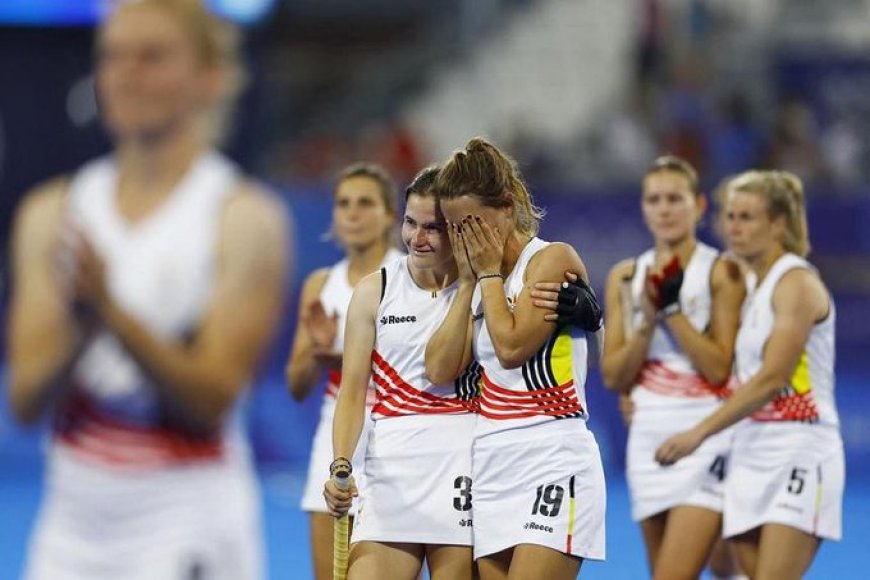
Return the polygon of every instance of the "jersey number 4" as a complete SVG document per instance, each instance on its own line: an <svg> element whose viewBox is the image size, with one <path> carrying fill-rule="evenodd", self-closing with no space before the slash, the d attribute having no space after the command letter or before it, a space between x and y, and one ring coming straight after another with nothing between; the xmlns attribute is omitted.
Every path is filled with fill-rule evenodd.
<svg viewBox="0 0 870 580"><path fill-rule="evenodd" d="M726 478L727 462L727 457L724 455L717 455L709 468L709 473L716 477L719 482L721 482Z"/></svg>

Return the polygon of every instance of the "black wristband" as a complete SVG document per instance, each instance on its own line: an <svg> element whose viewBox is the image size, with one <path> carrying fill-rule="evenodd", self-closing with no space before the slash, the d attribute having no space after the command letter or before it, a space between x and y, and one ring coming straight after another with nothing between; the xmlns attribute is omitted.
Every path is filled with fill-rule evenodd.
<svg viewBox="0 0 870 580"><path fill-rule="evenodd" d="M342 468L346 469L348 475L352 474L353 469L352 466L351 461L344 457L337 457L330 463L329 470L330 477L334 476L337 469Z"/></svg>
<svg viewBox="0 0 870 580"><path fill-rule="evenodd" d="M602 324L602 311L594 292L582 278L578 278L576 282L563 282L557 299L558 303L556 310L558 316L557 323L562 326L571 325L588 332L597 332Z"/></svg>

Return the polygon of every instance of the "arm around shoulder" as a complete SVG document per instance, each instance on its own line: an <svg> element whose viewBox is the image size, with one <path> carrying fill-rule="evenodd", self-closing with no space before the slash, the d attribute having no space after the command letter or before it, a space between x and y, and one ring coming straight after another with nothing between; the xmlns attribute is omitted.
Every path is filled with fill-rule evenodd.
<svg viewBox="0 0 870 580"><path fill-rule="evenodd" d="M537 282L561 282L568 270L583 278L587 278L586 269L574 248L565 243L555 242L540 251L532 257L526 270L523 288L515 299L513 311L508 308L501 284L485 280L482 289L487 326L500 364L506 369L517 368L530 359L546 342L557 328L555 323L544 319L542 308L535 305L531 293Z"/></svg>

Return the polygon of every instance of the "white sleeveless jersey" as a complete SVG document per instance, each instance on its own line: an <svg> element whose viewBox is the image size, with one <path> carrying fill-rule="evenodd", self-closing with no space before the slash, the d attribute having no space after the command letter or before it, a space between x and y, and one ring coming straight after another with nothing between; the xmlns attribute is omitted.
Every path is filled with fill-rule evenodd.
<svg viewBox="0 0 870 580"><path fill-rule="evenodd" d="M425 375L425 350L430 338L438 329L446 316L457 292L457 283L435 293L418 287L408 272L407 255L385 265L382 269L382 299L377 312L375 348L372 352L372 381L376 388L376 401L371 415L374 420L417 414L455 414L472 412L475 407L475 390L462 388L470 383L465 375L452 384L437 385L430 382Z"/></svg>
<svg viewBox="0 0 870 580"><path fill-rule="evenodd" d="M753 421L796 421L817 423L837 427L839 423L834 397L835 311L833 302L830 298L830 311L827 317L812 328L802 354L790 380L776 397L751 415ZM762 369L763 354L774 325L773 294L781 278L789 271L796 268L815 270L806 260L794 254L786 253L775 262L763 280L747 299L744 308L741 325L735 343L735 363L737 378L740 384L746 383Z"/></svg>
<svg viewBox="0 0 870 580"><path fill-rule="evenodd" d="M331 267L319 295L320 300L327 315L337 315L337 333L332 346L333 352L344 352L344 334L347 312L353 292L348 276L349 260L345 258ZM328 373L325 396L333 400L337 397L341 379L341 373L339 369L333 369ZM403 255L394 248L389 248L381 262L382 266ZM374 393L373 390L367 400L368 407L374 404Z"/></svg>
<svg viewBox="0 0 870 580"><path fill-rule="evenodd" d="M637 379L637 388L632 391L632 398L636 404L648 408L666 407L671 409L675 406L696 408L705 413L727 395L727 387L711 385L696 369L664 322L654 327L646 360ZM698 242L686 267L679 298L682 312L696 331L703 333L709 328L712 305L711 278L712 272L719 255L717 250L705 244ZM653 270L655 263L655 251L651 248L638 257L630 284L631 306L631 328L636 329L642 324L644 316L640 307L647 272Z"/></svg>
<svg viewBox="0 0 870 580"><path fill-rule="evenodd" d="M480 286L477 286L472 302L472 315L474 320L473 341L475 356L482 369L480 413L476 433L480 436L519 427L524 427L557 419L572 418L588 419L585 397L585 383L587 372L587 343L584 331L571 327L557 329L540 350L519 368L507 370L501 366L487 328ZM523 249L513 270L504 281L505 296L510 308L524 287L525 272L531 258L550 243L533 237Z"/></svg>
<svg viewBox="0 0 870 580"><path fill-rule="evenodd" d="M125 222L116 206L117 168L113 159L103 158L87 164L72 178L68 201L71 220L86 233L105 262L108 291L119 306L160 339L190 341L195 337L214 288L217 237L222 208L240 180L235 166L216 153L207 153L194 163L168 200L142 221L132 225ZM55 442L100 463L132 467L150 467L204 459L217 460L226 454L231 432L233 446L241 445L239 434L230 420L223 433L194 435L158 398L150 379L112 334L103 330L86 349L71 373L76 386L70 399L58 409L54 428Z"/></svg>

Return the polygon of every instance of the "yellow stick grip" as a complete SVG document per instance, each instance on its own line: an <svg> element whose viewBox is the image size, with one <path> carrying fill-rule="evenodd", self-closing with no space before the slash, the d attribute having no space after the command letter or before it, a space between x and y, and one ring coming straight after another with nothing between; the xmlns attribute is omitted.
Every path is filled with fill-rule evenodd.
<svg viewBox="0 0 870 580"><path fill-rule="evenodd" d="M334 542L333 565L333 580L346 580L347 576L349 547L349 517L347 513L334 520ZM349 488L349 473L345 471L338 471L334 476L333 480L338 488L345 491Z"/></svg>

